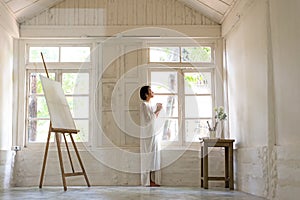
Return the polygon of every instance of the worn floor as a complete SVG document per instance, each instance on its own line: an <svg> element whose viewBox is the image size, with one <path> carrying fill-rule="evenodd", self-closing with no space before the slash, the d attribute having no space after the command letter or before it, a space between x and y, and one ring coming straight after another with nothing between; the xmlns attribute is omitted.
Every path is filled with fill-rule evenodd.
<svg viewBox="0 0 300 200"><path fill-rule="evenodd" d="M69 200L74 199L79 200L84 199L113 200L119 200L123 199L130 200L152 200L156 199L163 200L168 200L172 199L181 200L193 199L202 200L227 200L231 199L238 200L264 200L261 198L240 192L236 191L230 191L222 188L210 189L207 190L198 188L178 187L161 187L157 188L139 187L119 187L115 186L111 187L105 186L107 187L68 187L68 191L64 192L62 187L43 187L41 190L37 187L21 188L0 189L0 200L11 200L28 199L32 200L37 199L49 199L62 200L60 199Z"/></svg>

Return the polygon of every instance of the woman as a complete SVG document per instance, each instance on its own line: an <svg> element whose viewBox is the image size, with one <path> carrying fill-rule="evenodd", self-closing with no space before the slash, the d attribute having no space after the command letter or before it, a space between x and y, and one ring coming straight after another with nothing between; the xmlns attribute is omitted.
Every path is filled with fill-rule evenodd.
<svg viewBox="0 0 300 200"><path fill-rule="evenodd" d="M162 108L162 104L157 102L155 112L151 105L150 100L155 96L150 86L143 86L140 90L140 97L143 101L140 108L141 126L140 152L141 154L141 181L142 185L149 186L159 186L158 181L157 171L160 170L160 153L159 151L160 139L155 130L155 120L158 116Z"/></svg>

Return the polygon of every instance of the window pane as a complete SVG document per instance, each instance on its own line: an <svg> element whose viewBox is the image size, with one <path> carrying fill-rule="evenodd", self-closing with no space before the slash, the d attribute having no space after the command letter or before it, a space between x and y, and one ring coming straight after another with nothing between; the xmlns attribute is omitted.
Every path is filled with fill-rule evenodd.
<svg viewBox="0 0 300 200"><path fill-rule="evenodd" d="M89 97L79 97L75 96L77 97L66 97L68 103L70 108L70 110L72 114L73 118L88 118L89 116Z"/></svg>
<svg viewBox="0 0 300 200"><path fill-rule="evenodd" d="M160 114L163 117L178 117L178 100L177 96L173 95L155 95L153 99L151 100L154 106L157 103L162 103L163 105L163 109Z"/></svg>
<svg viewBox="0 0 300 200"><path fill-rule="evenodd" d="M177 72L175 71L173 72L151 72L151 88L154 93L177 93Z"/></svg>
<svg viewBox="0 0 300 200"><path fill-rule="evenodd" d="M43 56L46 63L49 62L59 62L59 47L30 47L29 50L29 62L42 62L41 51L43 54Z"/></svg>
<svg viewBox="0 0 300 200"><path fill-rule="evenodd" d="M179 47L150 47L150 62L178 62L180 61L179 57L180 57L179 51Z"/></svg>
<svg viewBox="0 0 300 200"><path fill-rule="evenodd" d="M74 136L74 140L77 142L87 142L88 140L89 127L89 123L88 120L75 120L75 124L77 129L81 131L77 134L72 135Z"/></svg>
<svg viewBox="0 0 300 200"><path fill-rule="evenodd" d="M212 100L211 96L186 96L185 99L185 117L188 118L211 118L212 116Z"/></svg>
<svg viewBox="0 0 300 200"><path fill-rule="evenodd" d="M90 62L90 47L61 47L61 62Z"/></svg>
<svg viewBox="0 0 300 200"><path fill-rule="evenodd" d="M208 63L212 62L211 49L211 47L181 47L182 61L183 62L206 62Z"/></svg>
<svg viewBox="0 0 300 200"><path fill-rule="evenodd" d="M199 141L199 138L208 137L208 126L206 120L186 120L185 123L185 133L186 133L185 137L185 141L190 142L195 142Z"/></svg>
<svg viewBox="0 0 300 200"><path fill-rule="evenodd" d="M161 130L162 134L162 139L165 141L178 141L178 120L176 119L169 119L165 120L163 127Z"/></svg>
<svg viewBox="0 0 300 200"><path fill-rule="evenodd" d="M49 120L29 120L28 125L28 138L29 142L46 142L47 140L48 133L49 129ZM54 141L54 134L52 134L50 140L50 141Z"/></svg>
<svg viewBox="0 0 300 200"><path fill-rule="evenodd" d="M88 133L89 129L88 126L89 128L88 120L74 120L76 128L77 129L81 131L76 134L74 134L72 135L74 140L76 141L74 142L88 142ZM71 141L70 137L66 137L67 142L71 142Z"/></svg>
<svg viewBox="0 0 300 200"><path fill-rule="evenodd" d="M62 87L64 91L65 94L88 94L89 92L89 74L87 73L63 73L62 78Z"/></svg>
<svg viewBox="0 0 300 200"><path fill-rule="evenodd" d="M29 87L29 93L32 94L43 94L42 84L41 83L39 75L41 74L42 75L46 77L47 77L46 73L30 73L29 82L30 86ZM53 73L49 73L49 77L53 80L55 79L55 74Z"/></svg>
<svg viewBox="0 0 300 200"><path fill-rule="evenodd" d="M185 86L185 94L211 94L211 87L212 89L211 80L211 73L209 72L200 72L202 73L196 72L192 72L194 73L186 73L184 74Z"/></svg>
<svg viewBox="0 0 300 200"><path fill-rule="evenodd" d="M30 96L29 98L28 111L28 115L29 119L36 118L50 118L47 105L46 102L46 100L44 96Z"/></svg>

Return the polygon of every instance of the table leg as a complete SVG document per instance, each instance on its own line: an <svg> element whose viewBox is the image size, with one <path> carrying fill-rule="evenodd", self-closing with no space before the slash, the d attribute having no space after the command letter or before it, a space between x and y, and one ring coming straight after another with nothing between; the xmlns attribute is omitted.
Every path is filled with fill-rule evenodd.
<svg viewBox="0 0 300 200"><path fill-rule="evenodd" d="M229 180L230 182L229 175L229 157L228 153L229 155L228 147L225 147L225 188L229 188Z"/></svg>
<svg viewBox="0 0 300 200"><path fill-rule="evenodd" d="M200 157L201 161L201 167L200 165L201 169L201 172L200 170L201 174L201 178L200 176L201 183L201 187L203 187L203 158L204 154L203 150L204 152L203 147L201 144L201 159Z"/></svg>
<svg viewBox="0 0 300 200"><path fill-rule="evenodd" d="M204 143L204 149L203 151L204 155L203 162L204 160L203 165L203 178L204 188L207 189L208 189L208 148L207 144Z"/></svg>
<svg viewBox="0 0 300 200"><path fill-rule="evenodd" d="M233 144L231 143L229 147L229 187L232 191L234 188L234 178L233 171L234 173L233 164Z"/></svg>

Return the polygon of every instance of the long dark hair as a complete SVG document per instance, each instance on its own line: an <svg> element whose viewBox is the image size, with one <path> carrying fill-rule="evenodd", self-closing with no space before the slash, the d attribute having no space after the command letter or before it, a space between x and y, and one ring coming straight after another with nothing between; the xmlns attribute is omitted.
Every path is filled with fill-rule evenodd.
<svg viewBox="0 0 300 200"><path fill-rule="evenodd" d="M151 86L145 85L147 86L143 86L140 90L140 97L142 100L146 100L147 98L146 93L147 95L150 87Z"/></svg>

